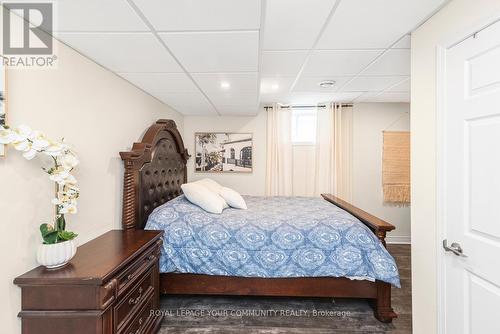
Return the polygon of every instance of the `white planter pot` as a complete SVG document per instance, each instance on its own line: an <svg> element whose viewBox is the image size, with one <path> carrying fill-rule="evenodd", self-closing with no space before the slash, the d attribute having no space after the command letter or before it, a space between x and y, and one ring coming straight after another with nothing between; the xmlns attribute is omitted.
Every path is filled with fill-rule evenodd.
<svg viewBox="0 0 500 334"><path fill-rule="evenodd" d="M61 267L68 263L72 259L76 253L76 245L74 240L70 240L64 242L53 244L42 244L38 247L37 256L37 262L42 265L50 269Z"/></svg>

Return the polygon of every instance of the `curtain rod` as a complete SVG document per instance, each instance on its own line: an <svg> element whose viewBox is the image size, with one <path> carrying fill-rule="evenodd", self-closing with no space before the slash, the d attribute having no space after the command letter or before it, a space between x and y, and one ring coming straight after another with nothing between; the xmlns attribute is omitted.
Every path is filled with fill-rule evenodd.
<svg viewBox="0 0 500 334"><path fill-rule="evenodd" d="M323 104L321 105L292 105L278 106L282 109L288 109L293 108L291 109L312 108L325 108L328 106ZM351 107L354 105L352 104L341 104L342 107ZM272 106L264 106L264 109L271 109L274 107Z"/></svg>

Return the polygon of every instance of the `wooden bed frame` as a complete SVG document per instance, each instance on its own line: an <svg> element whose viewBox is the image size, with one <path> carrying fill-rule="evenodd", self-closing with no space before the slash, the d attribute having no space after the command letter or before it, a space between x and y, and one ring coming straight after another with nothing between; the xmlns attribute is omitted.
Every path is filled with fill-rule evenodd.
<svg viewBox="0 0 500 334"><path fill-rule="evenodd" d="M170 200L182 194L180 185L187 182L187 169L186 165L189 155L174 121L170 120L159 120L148 129L140 142L134 143L131 151L120 153L125 166L123 198L123 215L122 219L123 229L143 229L152 210ZM372 299L375 317L382 322L390 322L397 316L391 306L391 285L381 281L352 280L345 278L324 277L304 278L251 278L218 276L195 274L168 273L160 275L160 291L165 294L236 295L270 296L333 297L364 298ZM322 194L326 200L352 214L369 227L385 246L386 232L393 230L394 226L369 214L345 201L328 194Z"/></svg>

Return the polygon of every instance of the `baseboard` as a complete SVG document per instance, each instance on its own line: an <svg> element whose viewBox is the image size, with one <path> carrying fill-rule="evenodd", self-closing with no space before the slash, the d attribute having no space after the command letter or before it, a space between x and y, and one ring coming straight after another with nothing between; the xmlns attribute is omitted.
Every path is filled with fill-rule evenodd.
<svg viewBox="0 0 500 334"><path fill-rule="evenodd" d="M409 236L386 236L386 243L389 244L411 244L411 237Z"/></svg>

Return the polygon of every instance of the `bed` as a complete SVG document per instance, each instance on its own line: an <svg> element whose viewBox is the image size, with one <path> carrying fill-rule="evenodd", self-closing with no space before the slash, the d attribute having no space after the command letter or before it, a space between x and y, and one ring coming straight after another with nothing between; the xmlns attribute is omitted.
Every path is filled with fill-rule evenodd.
<svg viewBox="0 0 500 334"><path fill-rule="evenodd" d="M375 318L383 322L390 322L397 316L391 306L391 285L399 286L399 276L393 259L385 248L385 235L395 227L332 195L324 194L322 198L278 197L262 197L246 196L248 210L227 209L220 215L210 214L190 203L182 194L181 185L187 182L186 164L189 156L174 120L159 120L146 131L141 141L133 144L131 151L120 153L125 166L123 197L123 229L157 229L165 231L163 238L164 244L160 261L160 291L165 294L195 294L364 298L372 300Z"/></svg>

